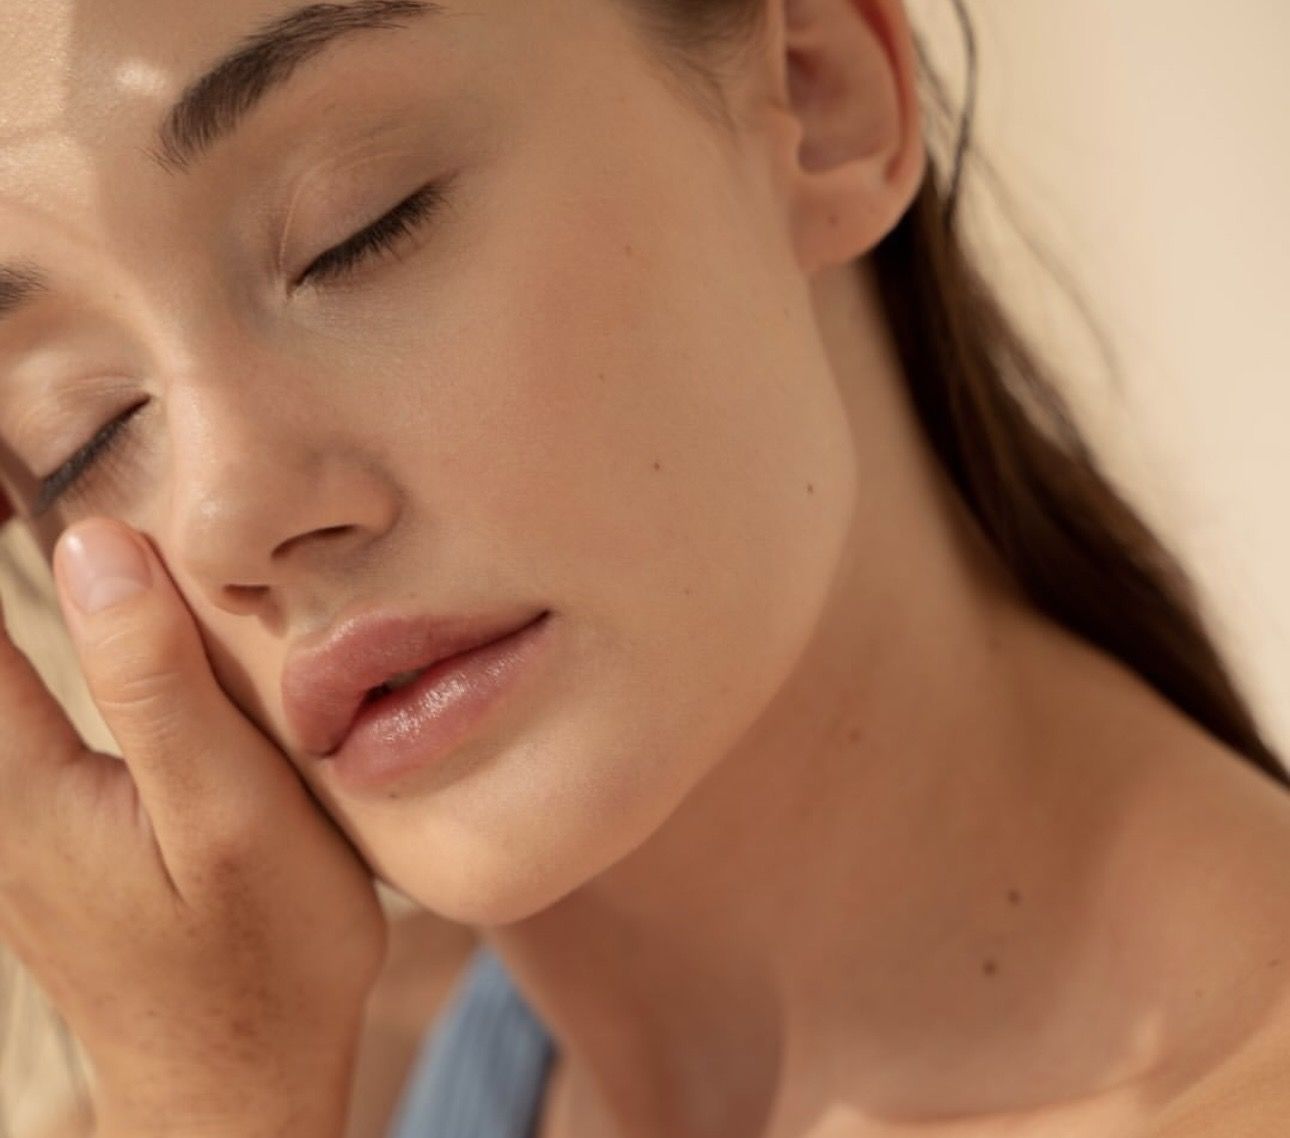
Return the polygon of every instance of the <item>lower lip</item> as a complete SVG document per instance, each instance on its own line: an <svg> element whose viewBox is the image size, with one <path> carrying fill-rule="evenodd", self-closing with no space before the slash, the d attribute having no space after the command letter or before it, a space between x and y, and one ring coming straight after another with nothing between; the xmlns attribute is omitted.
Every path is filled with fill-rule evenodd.
<svg viewBox="0 0 1290 1138"><path fill-rule="evenodd" d="M445 758L516 683L540 652L551 617L549 612L528 625L496 641L439 662L407 686L363 705L339 749L323 760L333 765L335 777L345 788L358 792L379 790Z"/></svg>

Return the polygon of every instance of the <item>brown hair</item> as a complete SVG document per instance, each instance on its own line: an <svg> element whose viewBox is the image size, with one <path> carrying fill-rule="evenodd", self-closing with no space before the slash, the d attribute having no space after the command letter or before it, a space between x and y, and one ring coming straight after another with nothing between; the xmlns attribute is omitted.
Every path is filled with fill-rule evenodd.
<svg viewBox="0 0 1290 1138"><path fill-rule="evenodd" d="M1267 743L1205 625L1195 585L1176 557L1112 485L1085 441L1047 364L1006 313L998 297L969 257L954 216L974 107L976 51L972 25L960 0L952 0L967 41L969 87L948 192L941 191L939 162L929 149L927 174L909 211L872 253L885 315L894 335L910 397L934 454L1029 601L1074 632L1122 660L1190 717L1278 783L1290 789L1290 773ZM722 99L721 68L753 44L765 30L766 0L621 0L662 52L662 60L719 120L732 121ZM950 101L920 38L915 38L929 121L945 127L953 118Z"/></svg>

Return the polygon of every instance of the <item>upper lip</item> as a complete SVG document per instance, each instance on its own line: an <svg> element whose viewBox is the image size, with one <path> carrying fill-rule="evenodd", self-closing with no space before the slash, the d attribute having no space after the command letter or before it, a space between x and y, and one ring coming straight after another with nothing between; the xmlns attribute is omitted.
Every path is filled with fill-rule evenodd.
<svg viewBox="0 0 1290 1138"><path fill-rule="evenodd" d="M529 611L527 615L447 616L380 614L354 617L340 624L319 647L298 646L290 655L282 675L281 689L284 712L303 749L321 758L334 752L343 742L369 692L395 675L428 667L448 657L495 641L533 622L541 615Z"/></svg>

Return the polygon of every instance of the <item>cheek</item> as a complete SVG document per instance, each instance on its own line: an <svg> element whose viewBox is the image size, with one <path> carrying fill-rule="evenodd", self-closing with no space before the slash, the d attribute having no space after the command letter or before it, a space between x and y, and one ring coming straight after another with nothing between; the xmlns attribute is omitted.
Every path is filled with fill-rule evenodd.
<svg viewBox="0 0 1290 1138"><path fill-rule="evenodd" d="M797 662L824 609L854 516L857 482L851 430L797 276L761 245L757 219L730 216L729 199L693 187L669 201L666 188L616 175L642 192L634 197L573 172L562 175L560 191L531 198L540 227L515 225L491 241L472 274L472 326L460 342L474 345L486 431L460 423L471 438L470 475L454 488L453 522L490 534L493 556L564 619L559 651L534 700L513 720L500 757L397 816L405 833L373 822L390 879L432 908L477 924L509 921L540 908L642 842L760 715Z"/></svg>
<svg viewBox="0 0 1290 1138"><path fill-rule="evenodd" d="M820 602L852 513L856 476L848 419L816 334L800 281L757 244L758 221L721 211L730 198L697 189L672 202L661 189L634 197L602 191L549 214L539 236L514 241L497 327L504 328L512 454L488 473L493 499L545 565L556 597L571 588L606 621L671 659L707 668L714 653L751 661L795 639ZM722 675L738 671L729 659Z"/></svg>
<svg viewBox="0 0 1290 1138"><path fill-rule="evenodd" d="M547 762L602 762L587 816L625 817L626 803L641 803L640 771L653 768L665 797L677 788L664 773L666 763L692 768L737 737L782 681L819 615L851 516L855 490L852 447L843 409L790 277L777 277L729 218L614 212L589 201L563 218L547 212L540 234L510 234L506 267L491 274L488 314L478 331L504 402L491 407L494 436L461 504L501 536L502 548L531 560L521 572L541 576L540 595L566 614L578 645L556 714L577 717ZM580 799L552 793L549 808L568 810Z"/></svg>

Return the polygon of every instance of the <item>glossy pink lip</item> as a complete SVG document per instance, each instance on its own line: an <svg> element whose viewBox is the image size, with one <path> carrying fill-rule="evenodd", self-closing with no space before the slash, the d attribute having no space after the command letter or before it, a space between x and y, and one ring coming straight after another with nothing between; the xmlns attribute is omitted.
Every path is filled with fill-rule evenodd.
<svg viewBox="0 0 1290 1138"><path fill-rule="evenodd" d="M499 639L533 622L540 615L530 610L523 614L441 617L382 614L356 617L343 623L321 647L293 651L282 674L281 691L284 712L302 750L319 758L335 753L349 733L370 692L395 675L424 668Z"/></svg>
<svg viewBox="0 0 1290 1138"><path fill-rule="evenodd" d="M365 703L336 752L322 760L329 769L329 780L348 794L361 795L382 792L416 772L440 762L457 749L505 694L534 673L534 662L541 658L550 638L551 615L547 613L512 633L439 662L410 684Z"/></svg>

